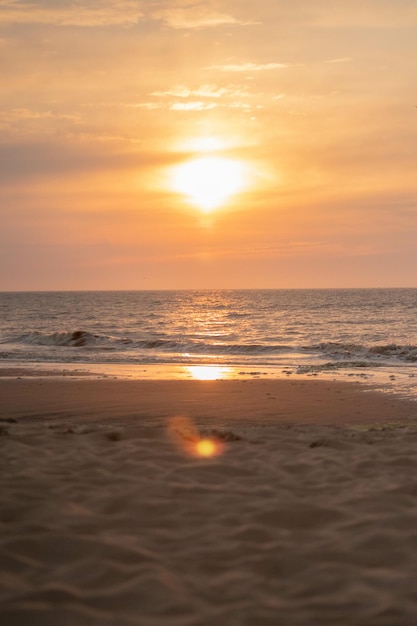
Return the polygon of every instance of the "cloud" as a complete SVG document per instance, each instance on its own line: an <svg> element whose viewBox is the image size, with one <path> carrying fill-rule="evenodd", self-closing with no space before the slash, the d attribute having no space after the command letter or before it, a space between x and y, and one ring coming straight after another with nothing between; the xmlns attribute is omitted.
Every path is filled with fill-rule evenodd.
<svg viewBox="0 0 417 626"><path fill-rule="evenodd" d="M228 97L247 96L247 93L236 89L231 89L224 87L218 87L212 83L207 85L203 85L195 89L191 89L180 85L164 91L156 91L151 93L152 96L165 97L176 97L184 98L195 97L212 98L217 99L224 96Z"/></svg>
<svg viewBox="0 0 417 626"><path fill-rule="evenodd" d="M197 2L193 0L161 0L155 3L159 6L156 10L151 7L154 3L149 0L79 0L72 3L67 0L0 0L0 25L11 24L50 24L58 26L70 26L93 27L116 25L126 26L133 25L144 19L150 19L161 22L174 29L196 29L216 27L224 25L243 26L258 24L260 22L243 20L215 8L211 8L207 3Z"/></svg>
<svg viewBox="0 0 417 626"><path fill-rule="evenodd" d="M337 58L325 61L325 63L344 63L351 62L353 58L349 57L343 57L341 58Z"/></svg>
<svg viewBox="0 0 417 626"><path fill-rule="evenodd" d="M217 107L217 103L210 103L199 101L201 102L180 102L172 104L169 108L174 111L201 111L210 110Z"/></svg>
<svg viewBox="0 0 417 626"><path fill-rule="evenodd" d="M67 111L47 110L39 110L27 108L20 108L16 107L0 111L0 129L4 140L13 138L22 137L45 136L57 133L74 132L74 129L79 130L82 124L82 119L79 115ZM4 166L1 162L0 170Z"/></svg>
<svg viewBox="0 0 417 626"><path fill-rule="evenodd" d="M36 111L25 108L14 108L0 113L0 123L8 123L17 121L49 119L58 119L69 120L75 122L79 122L79 117L74 115L49 111Z"/></svg>
<svg viewBox="0 0 417 626"><path fill-rule="evenodd" d="M280 63L274 63L259 64L248 62L250 63L234 64L216 65L208 66L204 69L217 70L227 72L250 72L265 71L279 69L284 69L289 67L289 65Z"/></svg>
<svg viewBox="0 0 417 626"><path fill-rule="evenodd" d="M204 111L213 109L218 107L229 108L235 108L239 107L247 109L251 105L229 101L245 97L251 97L248 93L236 88L219 87L214 84L207 84L193 89L182 85L179 85L163 91L156 91L151 93L151 96L155 96L164 99L174 98L177 99L181 97L182 101L176 101L163 105L164 100L152 104L152 108L167 108L172 111ZM148 104L145 108L151 108Z"/></svg>
<svg viewBox="0 0 417 626"><path fill-rule="evenodd" d="M81 0L77 3L55 2L48 2L48 0L37 0L30 2L15 0L0 0L0 25L11 24L50 24L60 26L73 26L92 27L114 25L121 25L125 26L134 24L143 18L142 3L134 0Z"/></svg>
<svg viewBox="0 0 417 626"><path fill-rule="evenodd" d="M120 106L124 106L128 108L134 108L147 110L151 111L153 110L157 110L163 108L161 104L160 103L152 102L145 102L141 103L136 103L124 105L120 105Z"/></svg>
<svg viewBox="0 0 417 626"><path fill-rule="evenodd" d="M128 147L121 145L119 138L114 137L114 146L104 151L100 139L103 138L85 136L85 140L76 142L64 141L60 142L34 141L24 141L17 143L3 143L0 147L0 182L5 185L40 179L51 180L80 173L91 172L123 170L135 168L146 168L172 162L172 156L166 153L133 151Z"/></svg>
<svg viewBox="0 0 417 626"><path fill-rule="evenodd" d="M125 106L132 108L148 110L150 111L163 109L173 111L207 111L216 108L240 108L245 110L254 109L253 105L242 102L227 102L193 101L182 101L180 102L173 102L169 103L157 102L150 102L130 104ZM259 104L255 108L262 108Z"/></svg>
<svg viewBox="0 0 417 626"><path fill-rule="evenodd" d="M77 148L61 145L54 145L43 142L23 142L12 144L3 144L0 148L0 159L2 166L0 173L0 180L5 183L30 180L36 178L45 176L52 177L58 174L70 173L98 168L104 164L108 157L98 154L92 154Z"/></svg>
<svg viewBox="0 0 417 626"><path fill-rule="evenodd" d="M205 3L194 3L189 0L180 2L180 6L172 7L172 0L167 7L152 13L152 17L163 22L174 29L196 29L216 27L226 25L245 26L259 24L259 22L247 21L239 19L227 13L224 13L212 8Z"/></svg>

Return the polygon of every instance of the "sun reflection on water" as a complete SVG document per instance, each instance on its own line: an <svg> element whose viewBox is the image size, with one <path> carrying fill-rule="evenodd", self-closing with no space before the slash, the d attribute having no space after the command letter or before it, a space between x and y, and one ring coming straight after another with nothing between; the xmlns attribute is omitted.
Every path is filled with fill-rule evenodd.
<svg viewBox="0 0 417 626"><path fill-rule="evenodd" d="M231 378L233 375L233 368L225 366L211 365L196 365L194 366L187 366L186 371L190 374L193 379L202 381L215 380L227 378Z"/></svg>

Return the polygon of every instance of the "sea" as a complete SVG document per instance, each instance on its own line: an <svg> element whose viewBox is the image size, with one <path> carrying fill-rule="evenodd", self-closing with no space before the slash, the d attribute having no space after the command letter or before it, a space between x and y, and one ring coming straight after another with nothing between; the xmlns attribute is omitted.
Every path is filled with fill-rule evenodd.
<svg viewBox="0 0 417 626"><path fill-rule="evenodd" d="M317 377L329 380L356 380L370 383L387 392L417 399L417 289L296 289L292 290L182 290L158 291L0 292L0 376L11 369L21 375L34 374L111 377L121 378L182 379Z"/></svg>

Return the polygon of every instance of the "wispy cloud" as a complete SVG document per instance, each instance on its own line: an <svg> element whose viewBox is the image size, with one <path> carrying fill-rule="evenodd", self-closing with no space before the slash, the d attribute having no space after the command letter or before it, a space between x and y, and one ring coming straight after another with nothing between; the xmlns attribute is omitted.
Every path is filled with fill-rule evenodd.
<svg viewBox="0 0 417 626"><path fill-rule="evenodd" d="M50 111L37 111L24 108L16 108L4 111L0 115L0 120L7 121L35 120L48 119L62 119L74 121L79 121L78 117L72 114L58 113Z"/></svg>
<svg viewBox="0 0 417 626"><path fill-rule="evenodd" d="M164 91L156 91L151 93L152 96L163 97L178 97L183 98L196 97L211 98L218 99L224 97L248 96L248 94L238 89L222 87L212 84L204 85L193 89L180 85Z"/></svg>
<svg viewBox="0 0 417 626"><path fill-rule="evenodd" d="M119 170L137 168L145 169L163 165L170 165L176 162L172 154L158 151L141 151L137 142L134 151L125 137L112 136L101 136L85 134L74 139L67 138L59 140L50 141L46 138L42 140L32 140L27 137L19 143L6 143L0 144L0 161L3 165L0 169L0 183L5 185L19 181L25 181L43 178L49 180L57 177L86 172ZM103 141L108 144L107 149L103 150Z"/></svg>
<svg viewBox="0 0 417 626"><path fill-rule="evenodd" d="M155 110L184 111L195 112L211 110L215 108L232 109L238 109L249 110L263 108L261 105L255 105L243 102L231 102L195 101L181 101L168 103L160 102L148 102L125 105L130 108L142 109L150 111Z"/></svg>
<svg viewBox="0 0 417 626"><path fill-rule="evenodd" d="M217 70L227 72L253 72L273 70L280 69L284 69L289 67L289 65L281 63L271 63L259 64L248 62L249 63L236 64L232 64L216 65L208 66L204 69Z"/></svg>
<svg viewBox="0 0 417 626"><path fill-rule="evenodd" d="M232 15L217 10L209 6L208 3L194 2L187 1L185 2L180 2L180 6L172 7L173 2L168 3L171 5L156 11L151 14L154 19L159 20L171 27L175 29L197 29L215 27L226 25L245 26L259 24L259 22L248 21L240 19Z"/></svg>
<svg viewBox="0 0 417 626"><path fill-rule="evenodd" d="M51 133L64 132L74 132L74 129L78 129L82 123L81 117L75 114L63 111L39 110L34 110L27 108L16 108L0 110L0 129L4 138L9 140L13 138L15 140L19 137L31 137L40 135L47 136Z"/></svg>
<svg viewBox="0 0 417 626"><path fill-rule="evenodd" d="M122 105L127 107L128 108L133 108L149 110L149 111L163 108L161 104L156 102L144 102L142 103L137 103Z"/></svg>
<svg viewBox="0 0 417 626"><path fill-rule="evenodd" d="M173 103L169 108L174 111L201 111L210 110L217 107L217 104L212 102L205 102L201 101L199 102L181 102Z"/></svg>
<svg viewBox="0 0 417 626"><path fill-rule="evenodd" d="M328 63L345 63L353 61L351 57L341 57L343 58L339 58L331 59L324 62Z"/></svg>
<svg viewBox="0 0 417 626"><path fill-rule="evenodd" d="M82 26L87 27L117 25L131 25L137 23L144 15L142 3L134 0L81 0L75 3L62 4L45 0L35 0L31 2L16 0L0 0L0 24L50 24L60 26Z"/></svg>
<svg viewBox="0 0 417 626"><path fill-rule="evenodd" d="M179 85L166 90L153 92L149 95L159 98L159 102L153 103L152 108L166 108L172 111L206 111L217 107L228 108L250 108L250 105L238 101L242 98L250 97L250 94L236 87L219 87L214 84L208 84L194 88L190 88L183 85ZM145 105L150 109L149 105Z"/></svg>

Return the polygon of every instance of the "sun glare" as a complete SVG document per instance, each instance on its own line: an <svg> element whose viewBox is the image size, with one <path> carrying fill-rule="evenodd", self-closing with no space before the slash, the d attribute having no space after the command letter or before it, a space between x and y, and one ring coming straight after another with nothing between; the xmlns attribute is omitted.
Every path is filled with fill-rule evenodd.
<svg viewBox="0 0 417 626"><path fill-rule="evenodd" d="M209 212L218 208L224 204L235 194L243 190L245 183L244 166L238 161L223 157L205 156L187 162L175 168L173 179L173 187L176 191L185 195L189 202L204 212Z"/></svg>
<svg viewBox="0 0 417 626"><path fill-rule="evenodd" d="M202 366L187 366L186 370L190 374L193 379L202 381L206 381L222 379L230 377L232 371L230 367L222 366L216 366L212 365L206 366L200 365Z"/></svg>

